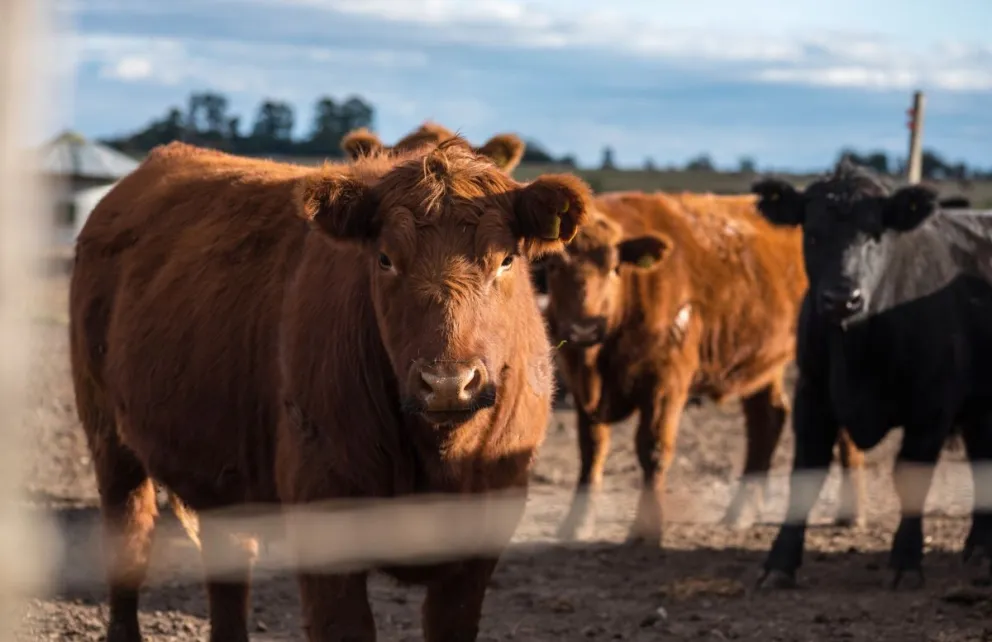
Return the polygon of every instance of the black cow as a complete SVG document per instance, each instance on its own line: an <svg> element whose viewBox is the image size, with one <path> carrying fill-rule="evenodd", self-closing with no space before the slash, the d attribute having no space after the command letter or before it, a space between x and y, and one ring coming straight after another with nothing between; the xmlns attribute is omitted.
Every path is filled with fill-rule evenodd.
<svg viewBox="0 0 992 642"><path fill-rule="evenodd" d="M971 529L965 544L965 558L980 548L992 554L992 488L986 468L992 463L992 287L992 211L940 211L934 190L923 186L906 186L893 193L868 171L843 161L827 176L799 191L783 181L769 178L754 184L761 212L775 224L802 226L808 289L799 314L797 342L798 379L794 394L795 456L788 513L764 565L763 587L792 586L802 561L806 520L826 477L839 425L845 427L858 447L866 450L878 444L893 426L903 426L904 436L893 473L901 505L901 519L890 553L894 589L908 570L922 578L923 540L921 514L935 464L948 437L960 430L975 474L975 504Z"/></svg>

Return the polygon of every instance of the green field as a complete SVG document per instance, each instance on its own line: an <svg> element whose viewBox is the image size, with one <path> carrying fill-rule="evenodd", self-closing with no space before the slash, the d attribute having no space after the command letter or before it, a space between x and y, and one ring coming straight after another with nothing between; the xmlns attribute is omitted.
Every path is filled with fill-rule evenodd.
<svg viewBox="0 0 992 642"><path fill-rule="evenodd" d="M708 192L730 194L747 192L750 186L761 174L735 172L616 170L575 169L562 165L528 164L517 167L513 176L519 180L530 180L542 174L557 172L573 173L584 179L597 192L632 190L649 191L677 191ZM992 208L992 181L970 181L965 183L955 180L943 181L927 181L939 189L941 197L964 196L970 199L974 208ZM782 177L792 180L801 185L812 179L814 175L782 175Z"/></svg>

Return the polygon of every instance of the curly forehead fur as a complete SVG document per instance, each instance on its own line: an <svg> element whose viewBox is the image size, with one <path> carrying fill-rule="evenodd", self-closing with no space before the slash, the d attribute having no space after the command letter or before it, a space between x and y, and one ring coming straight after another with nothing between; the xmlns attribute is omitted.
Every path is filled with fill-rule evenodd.
<svg viewBox="0 0 992 642"><path fill-rule="evenodd" d="M366 184L374 186L385 205L402 205L408 207L417 217L424 217L426 222L439 216L445 206L453 202L464 204L476 202L480 216L485 204L494 204L491 200L487 203L482 201L506 195L519 184L501 171L487 159L478 155L464 138L456 135L440 143L432 149L417 148L393 155L378 154L358 159L351 167L352 175Z"/></svg>
<svg viewBox="0 0 992 642"><path fill-rule="evenodd" d="M606 247L610 247L616 244L622 239L623 231L619 225L596 210L590 210L590 216L585 224L578 232L566 249L571 254L580 254L592 252Z"/></svg>
<svg viewBox="0 0 992 642"><path fill-rule="evenodd" d="M840 200L849 201L867 197L887 196L892 188L879 176L868 168L858 165L845 156L837 163L832 172L810 184L806 190L807 194Z"/></svg>

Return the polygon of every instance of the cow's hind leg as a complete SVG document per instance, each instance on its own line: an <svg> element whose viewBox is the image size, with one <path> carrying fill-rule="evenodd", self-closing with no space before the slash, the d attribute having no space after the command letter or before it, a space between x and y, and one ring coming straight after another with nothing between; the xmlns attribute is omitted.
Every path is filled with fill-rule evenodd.
<svg viewBox="0 0 992 642"><path fill-rule="evenodd" d="M971 467L974 491L974 504L972 514L972 524L964 545L963 557L966 562L977 555L983 555L990 559L990 579L992 579L992 469L992 414L985 414L979 419L968 424L963 431L963 438Z"/></svg>
<svg viewBox="0 0 992 642"><path fill-rule="evenodd" d="M853 442L845 429L841 429L838 440L839 457L842 467L842 474L837 513L834 522L837 526L850 526L861 527L865 522L865 502L866 494L864 470L864 454Z"/></svg>
<svg viewBox="0 0 992 642"><path fill-rule="evenodd" d="M202 556L207 577L207 589L209 605L210 633L210 642L248 642L248 624L251 571L258 552L257 539L232 533L210 517L201 517L200 537Z"/></svg>
<svg viewBox="0 0 992 642"><path fill-rule="evenodd" d="M138 642L142 639L138 619L138 598L140 589L146 577L155 522L158 513L154 487L143 466L136 456L120 442L114 429L108 426L108 430L102 431L100 439L91 439L96 477L100 496L109 589L109 619L106 642Z"/></svg>
<svg viewBox="0 0 992 642"><path fill-rule="evenodd" d="M723 525L739 526L743 509L750 503L756 517L760 514L764 492L767 485L772 458L789 414L789 403L784 388L782 376L777 376L771 384L742 400L742 407L745 418L745 429L747 449L742 478L722 520Z"/></svg>

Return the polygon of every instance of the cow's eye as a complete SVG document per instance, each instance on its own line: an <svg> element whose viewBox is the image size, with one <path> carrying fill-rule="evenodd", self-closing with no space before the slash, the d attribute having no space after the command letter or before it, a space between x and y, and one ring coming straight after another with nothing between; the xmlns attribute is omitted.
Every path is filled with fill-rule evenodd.
<svg viewBox="0 0 992 642"><path fill-rule="evenodd" d="M393 265L392 260L384 253L380 253L378 257L378 263L380 268L384 270L388 270L392 269Z"/></svg>
<svg viewBox="0 0 992 642"><path fill-rule="evenodd" d="M515 256L511 254L506 257L502 262L500 266L500 273L507 271L512 265L514 261Z"/></svg>

